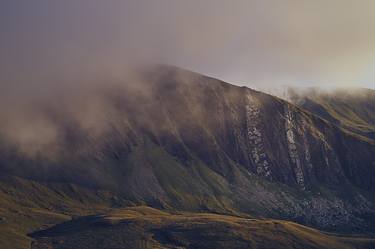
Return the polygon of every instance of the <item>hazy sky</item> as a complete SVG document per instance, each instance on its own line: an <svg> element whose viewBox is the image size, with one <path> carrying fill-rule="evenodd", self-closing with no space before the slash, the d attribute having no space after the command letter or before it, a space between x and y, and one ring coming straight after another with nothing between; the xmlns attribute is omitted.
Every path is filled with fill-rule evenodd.
<svg viewBox="0 0 375 249"><path fill-rule="evenodd" d="M256 85L269 87L287 84L300 85L363 86L375 89L375 0L260 0L256 1L226 0L86 0L0 0L0 86L19 83L28 84L59 75L65 77L94 72L113 72L121 71L123 66L130 62L161 62L180 66L238 84L252 86Z"/></svg>

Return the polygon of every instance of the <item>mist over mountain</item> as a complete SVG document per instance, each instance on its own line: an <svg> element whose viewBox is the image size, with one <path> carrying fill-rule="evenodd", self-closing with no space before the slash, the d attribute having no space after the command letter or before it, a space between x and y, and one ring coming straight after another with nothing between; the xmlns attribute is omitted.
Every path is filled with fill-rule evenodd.
<svg viewBox="0 0 375 249"><path fill-rule="evenodd" d="M80 74L86 71L93 73L105 69L122 68L124 63L145 62L171 64L196 71L240 85L251 86L266 86L270 88L286 84L294 84L300 86L358 86L374 88L374 74L371 66L375 61L374 51L375 37L374 29L375 19L373 12L375 4L372 0L355 1L351 0L332 0L328 3L322 0L298 2L291 0L277 1L238 0L234 3L223 0L188 1L180 2L165 0L148 1L144 0L129 0L105 2L98 0L67 0L63 2L53 2L44 0L24 1L3 0L0 4L0 35L2 39L0 45L0 84L27 85L60 73L63 77Z"/></svg>

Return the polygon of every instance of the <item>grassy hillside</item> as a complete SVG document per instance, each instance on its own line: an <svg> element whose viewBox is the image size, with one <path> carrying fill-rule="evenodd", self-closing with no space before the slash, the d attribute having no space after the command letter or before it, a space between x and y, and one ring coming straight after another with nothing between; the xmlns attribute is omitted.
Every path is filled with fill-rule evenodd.
<svg viewBox="0 0 375 249"><path fill-rule="evenodd" d="M157 232L149 231L155 224L128 227L124 236L122 228L115 239L114 249L123 242L127 245L133 245L128 240L153 246L150 248L167 247L171 243L201 243L212 240L205 248L221 248L217 245L236 245L238 240L243 241L241 245L269 245L272 236L283 236L291 232L290 238L268 246L281 246L269 248L285 248L284 244L300 245L301 239L292 229L298 225L288 222L278 222L282 225L272 225L273 221L266 219L258 220L263 216L280 216L277 212L280 205L285 210L289 210L290 214L282 213L293 219L304 213L303 206L296 206L295 203L317 202L321 205L329 205L323 200L334 194L327 192L315 193L315 197L311 199L287 186L268 182L256 176L250 176L247 180L243 179L237 183L242 185L241 190L244 200L238 199L233 203L222 197L227 190L229 195L237 188L225 183L223 190L208 186L201 187L201 194L194 195L194 189L189 189L187 184L197 185L212 181L220 180L214 173L204 172L193 174L180 169L176 163L166 164L162 167L168 167L173 174L162 177L164 170L155 173L164 189L168 190L168 195L176 202L174 205L163 203L164 212L158 211L148 208L132 209L123 207L146 204L142 199L130 201L119 194L114 194L109 191L88 189L73 184L59 183L42 183L11 176L3 176L0 180L0 245L0 249L29 248L32 240L27 234L40 230L46 229L59 223L87 215L107 214L105 222L117 224L117 221L129 218L140 218L143 225L143 219L150 221L169 220L169 224L175 222L175 226L166 225ZM105 237L112 235L114 229L104 230L94 228L90 234L82 235L91 238L100 238L101 234ZM147 154L154 160L167 160L160 157L163 153L157 150ZM224 223L233 219L233 215L246 221L243 226L240 224ZM73 233L87 229L78 227L74 224L63 232ZM339 239L323 236L323 242L326 238L330 243L341 245ZM160 236L158 243L148 238L147 243L141 238L150 232L147 238ZM343 238L346 247L360 239L353 239ZM321 212L322 218L328 220L332 218L322 208ZM340 205L332 210L337 218L340 214ZM227 242L213 242L227 234ZM212 179L208 181L199 180L200 175L209 178L212 173ZM187 181L185 189L181 188L179 181ZM164 242L164 236L173 237L172 241ZM80 248L68 243L65 248ZM80 233L74 243L83 240ZM182 233L193 237L180 238ZM172 167L178 167L181 172L173 171ZM185 228L185 221L193 222ZM249 220L249 213L254 214L253 219ZM198 235L208 233L207 237L199 237ZM167 181L167 177L172 177L176 180ZM96 242L83 239L89 243L97 244ZM311 240L317 240L313 232ZM193 210L203 212L193 214ZM254 236L248 237L254 231L256 232ZM353 222L365 222L357 221L353 217ZM156 203L149 201L151 205ZM183 212L180 210L192 210ZM219 215L218 213L230 215ZM307 231L317 231L311 229ZM141 215L143 211L145 216ZM183 216L174 216L178 214ZM91 246L86 248L95 248Z"/></svg>
<svg viewBox="0 0 375 249"><path fill-rule="evenodd" d="M47 230L34 233L30 235L37 240L33 244L33 249L51 248L58 249L78 248L83 249L124 248L210 248L214 249L225 248L237 249L242 248L252 249L261 248L285 249L298 248L321 249L355 249L375 247L375 239L357 237L355 238L330 235L290 222L275 220L266 220L252 219L223 215L203 213L187 213L183 212L169 213L146 207L135 207L114 211L101 215L83 217L66 222Z"/></svg>

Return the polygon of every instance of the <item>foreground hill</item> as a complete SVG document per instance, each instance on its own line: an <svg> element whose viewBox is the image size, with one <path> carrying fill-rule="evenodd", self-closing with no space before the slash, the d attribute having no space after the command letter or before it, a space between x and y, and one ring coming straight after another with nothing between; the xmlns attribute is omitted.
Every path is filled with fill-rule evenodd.
<svg viewBox="0 0 375 249"><path fill-rule="evenodd" d="M369 239L357 237L339 237L322 233L318 231L294 223L277 220L261 220L222 215L203 213L168 213L146 207L135 207L118 210L101 215L89 216L72 220L56 226L50 229L34 233L30 235L37 240L32 245L32 249L42 249L46 248L57 249L69 249L73 248L82 249L125 248L201 248L224 249L228 248L235 249L254 249L261 248L266 249L277 248L290 249L294 248L317 249L339 249L370 248L375 246L375 239Z"/></svg>
<svg viewBox="0 0 375 249"><path fill-rule="evenodd" d="M88 86L82 90L67 91L62 94L27 105L27 112L13 113L7 118L1 117L0 142L0 179L1 187L0 212L2 219L0 223L0 248L12 248L12 243L22 241L22 249L31 241L26 234L77 216L95 214L104 210L139 205L144 205L169 211L208 212L240 216L264 217L290 220L321 229L339 232L356 233L371 233L375 231L375 146L373 141L345 130L301 108L275 97L243 87L239 87L214 79L173 67L160 66L143 72L136 77L122 81Z"/></svg>

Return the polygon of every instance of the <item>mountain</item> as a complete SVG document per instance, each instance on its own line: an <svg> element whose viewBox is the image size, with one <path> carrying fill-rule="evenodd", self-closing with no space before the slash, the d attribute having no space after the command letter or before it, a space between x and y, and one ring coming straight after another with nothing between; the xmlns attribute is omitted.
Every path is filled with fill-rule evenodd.
<svg viewBox="0 0 375 249"><path fill-rule="evenodd" d="M328 91L321 90L314 88L305 89L302 91L299 89L288 88L287 97L295 104L337 125L346 130L374 140L375 138L375 90L367 89L339 89Z"/></svg>
<svg viewBox="0 0 375 249"><path fill-rule="evenodd" d="M201 212L260 219L267 218L288 220L328 231L351 233L374 233L375 227L375 142L351 131L298 106L264 93L233 85L185 70L168 66L156 66L121 82L94 84L78 93L73 91L60 97L38 102L36 106L27 106L28 113L13 120L3 119L0 135L0 210L1 248L11 248L13 241L20 243L20 248L26 248L31 239L25 235L78 216L93 215L119 208L144 205L170 212ZM255 224L245 225L238 220L246 233ZM28 116L33 117L27 122L15 122ZM216 222L222 226L224 217L219 216ZM279 225L268 227L277 233ZM301 236L301 231L288 231L291 237L296 232ZM73 220L72 227L80 224L80 220ZM70 235L61 234L70 241ZM182 241L190 241L184 235ZM176 231L181 229L178 221ZM76 236L89 236L80 233Z"/></svg>

